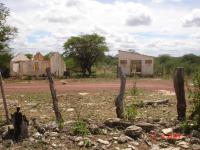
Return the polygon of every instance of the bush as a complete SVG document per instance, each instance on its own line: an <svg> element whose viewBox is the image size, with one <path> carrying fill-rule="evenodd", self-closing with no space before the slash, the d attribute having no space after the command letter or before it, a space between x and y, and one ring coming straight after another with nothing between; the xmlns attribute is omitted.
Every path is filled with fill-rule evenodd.
<svg viewBox="0 0 200 150"><path fill-rule="evenodd" d="M137 114L137 109L135 105L133 104L129 105L131 106L126 106L125 109L125 116L126 120L128 120L133 121L135 118Z"/></svg>
<svg viewBox="0 0 200 150"><path fill-rule="evenodd" d="M192 89L190 93L190 97L192 100L192 105L193 103L192 109L192 113L191 118L194 122L195 125L196 123L199 127L200 123L200 71L196 72L193 78L194 89L193 90Z"/></svg>
<svg viewBox="0 0 200 150"><path fill-rule="evenodd" d="M84 135L82 136L89 134L89 129L88 131L87 124L82 120L77 120L74 125L73 130L73 134L76 135Z"/></svg>

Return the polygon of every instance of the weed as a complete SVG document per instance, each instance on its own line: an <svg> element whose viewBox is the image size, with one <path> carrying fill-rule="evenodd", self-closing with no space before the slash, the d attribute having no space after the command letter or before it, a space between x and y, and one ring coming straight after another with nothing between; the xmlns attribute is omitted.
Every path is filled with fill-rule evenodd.
<svg viewBox="0 0 200 150"><path fill-rule="evenodd" d="M74 125L73 130L73 134L76 135L84 135L82 136L89 134L89 129L88 131L87 124L82 120L77 120Z"/></svg>
<svg viewBox="0 0 200 150"><path fill-rule="evenodd" d="M193 81L194 87L194 88L195 89L191 90L189 98L193 99L192 100L193 107L192 108L192 112L191 116L190 116L194 123L195 124L200 125L200 71L198 72L194 75Z"/></svg>
<svg viewBox="0 0 200 150"><path fill-rule="evenodd" d="M135 118L137 114L137 109L135 105L133 104L129 105L131 106L126 106L125 109L125 116L126 120L128 120L133 121Z"/></svg>

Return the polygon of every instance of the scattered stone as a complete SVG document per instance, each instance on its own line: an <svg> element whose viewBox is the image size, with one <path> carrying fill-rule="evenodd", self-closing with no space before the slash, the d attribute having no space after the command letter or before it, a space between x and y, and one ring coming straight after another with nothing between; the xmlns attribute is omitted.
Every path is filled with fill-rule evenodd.
<svg viewBox="0 0 200 150"><path fill-rule="evenodd" d="M191 133L192 136L200 139L200 132L196 130L193 130Z"/></svg>
<svg viewBox="0 0 200 150"><path fill-rule="evenodd" d="M169 144L165 142L163 142L159 144L159 147L164 148L170 147L169 146Z"/></svg>
<svg viewBox="0 0 200 150"><path fill-rule="evenodd" d="M144 131L149 132L154 129L155 129L155 126L152 124L151 123L141 122L142 123L138 123L135 125L141 127Z"/></svg>
<svg viewBox="0 0 200 150"><path fill-rule="evenodd" d="M190 139L190 143L193 144L199 144L200 146L200 139L199 138L191 137Z"/></svg>
<svg viewBox="0 0 200 150"><path fill-rule="evenodd" d="M71 112L74 111L74 108L71 108L67 109L67 112Z"/></svg>
<svg viewBox="0 0 200 150"><path fill-rule="evenodd" d="M95 134L99 134L100 132L100 130L98 126L94 124L90 124L88 128L90 132L90 133Z"/></svg>
<svg viewBox="0 0 200 150"><path fill-rule="evenodd" d="M135 150L136 148L132 145L128 145L128 148L131 148L131 150Z"/></svg>
<svg viewBox="0 0 200 150"><path fill-rule="evenodd" d="M167 129L162 129L162 131L165 135L169 134L173 132L173 129L171 128L165 128Z"/></svg>
<svg viewBox="0 0 200 150"><path fill-rule="evenodd" d="M181 147L186 149L189 148L189 143L188 143L184 141L180 141L182 142L178 142L177 145Z"/></svg>
<svg viewBox="0 0 200 150"><path fill-rule="evenodd" d="M130 139L128 136L121 135L121 136L117 138L118 143L121 144L128 142Z"/></svg>
<svg viewBox="0 0 200 150"><path fill-rule="evenodd" d="M32 136L36 139L41 139L42 137L42 135L38 132L37 132Z"/></svg>
<svg viewBox="0 0 200 150"><path fill-rule="evenodd" d="M194 144L193 143L192 148L194 150L200 150L200 145Z"/></svg>
<svg viewBox="0 0 200 150"><path fill-rule="evenodd" d="M49 136L52 137L57 137L59 134L56 132L49 132Z"/></svg>
<svg viewBox="0 0 200 150"><path fill-rule="evenodd" d="M124 129L132 125L132 123L130 122L125 121L118 118L111 118L107 119L104 123L105 125L111 128L115 128Z"/></svg>
<svg viewBox="0 0 200 150"><path fill-rule="evenodd" d="M75 142L79 142L83 140L83 137L75 137L74 140Z"/></svg>
<svg viewBox="0 0 200 150"><path fill-rule="evenodd" d="M100 139L98 139L97 142L98 142L105 145L109 145L110 144L109 141L104 140Z"/></svg>
<svg viewBox="0 0 200 150"><path fill-rule="evenodd" d="M164 99L166 100L161 100L151 101L147 100L149 101L144 101L144 105L151 105L155 106L159 105L168 104L169 103L169 99Z"/></svg>
<svg viewBox="0 0 200 150"><path fill-rule="evenodd" d="M125 129L125 135L126 135L134 139L136 139L140 137L141 137L142 132L142 128L134 125L130 126L129 127Z"/></svg>
<svg viewBox="0 0 200 150"><path fill-rule="evenodd" d="M77 94L84 96L90 94L85 92L81 92Z"/></svg>
<svg viewBox="0 0 200 150"><path fill-rule="evenodd" d="M80 141L78 144L79 147L83 147L84 145L84 141Z"/></svg>

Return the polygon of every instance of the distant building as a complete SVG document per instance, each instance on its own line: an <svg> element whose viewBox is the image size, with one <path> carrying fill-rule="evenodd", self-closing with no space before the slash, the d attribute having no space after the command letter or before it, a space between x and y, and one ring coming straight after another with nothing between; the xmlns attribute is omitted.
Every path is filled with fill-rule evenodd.
<svg viewBox="0 0 200 150"><path fill-rule="evenodd" d="M130 75L137 74L143 76L152 76L154 71L153 72L153 68L154 58L152 56L148 56L146 55L140 54L134 51L123 51L119 50L118 59L118 64L122 69L124 71L126 75Z"/></svg>
<svg viewBox="0 0 200 150"><path fill-rule="evenodd" d="M56 76L58 77L62 77L63 76L65 71L66 71L66 68L64 60L62 58L59 53L51 53L50 58L46 60L42 54L38 52L34 56L32 60L28 59L25 55L20 53L13 58L10 63L10 75L13 76L46 76L46 68L49 67L51 68L51 73Z"/></svg>

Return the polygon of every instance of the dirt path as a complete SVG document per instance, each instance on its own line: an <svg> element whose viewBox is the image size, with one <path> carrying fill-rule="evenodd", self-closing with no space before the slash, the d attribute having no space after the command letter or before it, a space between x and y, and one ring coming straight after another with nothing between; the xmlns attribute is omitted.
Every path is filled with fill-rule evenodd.
<svg viewBox="0 0 200 150"><path fill-rule="evenodd" d="M118 90L119 88L119 82L118 80L108 81L96 81L92 82L82 81L76 80L78 81L70 80L57 80L55 83L57 91L60 92L75 91L93 91L112 90ZM32 81L14 82L14 83L9 81L5 83L5 89L7 93L16 93L21 92L19 93L34 92L48 92L49 90L49 86L47 81L43 80L41 81ZM141 79L137 81L137 87L140 88L148 90L164 90L173 91L173 85L171 80L148 79L147 79ZM127 88L129 88L133 86L132 82L128 81L127 82ZM65 84L62 83L64 82Z"/></svg>

